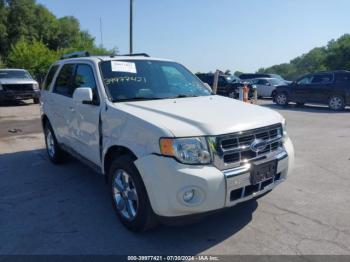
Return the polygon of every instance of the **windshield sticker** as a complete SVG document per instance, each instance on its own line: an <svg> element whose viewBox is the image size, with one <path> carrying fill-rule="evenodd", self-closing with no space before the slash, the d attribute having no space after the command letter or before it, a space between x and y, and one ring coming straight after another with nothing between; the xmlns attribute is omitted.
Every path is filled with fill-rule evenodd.
<svg viewBox="0 0 350 262"><path fill-rule="evenodd" d="M114 72L124 72L133 73L137 73L136 68L136 67L135 63L129 62L115 61L111 61L111 70Z"/></svg>
<svg viewBox="0 0 350 262"><path fill-rule="evenodd" d="M116 83L125 82L142 82L146 83L147 82L145 77L131 77L127 76L123 77L123 76L121 77L116 77L112 78L104 79L104 82L108 85Z"/></svg>

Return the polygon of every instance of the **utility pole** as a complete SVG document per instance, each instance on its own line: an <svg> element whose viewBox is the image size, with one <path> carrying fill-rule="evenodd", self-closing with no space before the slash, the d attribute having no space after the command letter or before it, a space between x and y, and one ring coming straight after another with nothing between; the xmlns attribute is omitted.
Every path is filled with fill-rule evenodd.
<svg viewBox="0 0 350 262"><path fill-rule="evenodd" d="M101 47L103 47L103 40L102 25L102 19L100 16L100 33L101 43Z"/></svg>
<svg viewBox="0 0 350 262"><path fill-rule="evenodd" d="M132 54L133 52L133 0L129 0L130 2L130 20L129 27L130 25L129 31L130 35L129 36L129 45L130 43L129 49L129 53Z"/></svg>

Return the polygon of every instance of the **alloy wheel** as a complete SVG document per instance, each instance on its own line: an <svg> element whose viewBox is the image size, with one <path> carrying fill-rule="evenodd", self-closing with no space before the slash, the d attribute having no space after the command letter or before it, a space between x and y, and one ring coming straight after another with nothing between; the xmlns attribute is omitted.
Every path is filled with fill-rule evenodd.
<svg viewBox="0 0 350 262"><path fill-rule="evenodd" d="M332 110L340 110L343 106L343 101L341 97L338 96L334 96L330 98L329 105Z"/></svg>
<svg viewBox="0 0 350 262"><path fill-rule="evenodd" d="M278 94L276 98L276 100L277 104L281 105L285 105L287 102L287 96L284 94Z"/></svg>
<svg viewBox="0 0 350 262"><path fill-rule="evenodd" d="M54 139L52 133L50 129L48 129L46 136L46 142L48 154L49 154L51 158L53 158L55 154L55 148Z"/></svg>
<svg viewBox="0 0 350 262"><path fill-rule="evenodd" d="M114 172L112 183L113 194L113 198L116 207L121 216L128 220L133 220L136 216L138 211L139 203L137 191L133 179L125 170L119 169Z"/></svg>

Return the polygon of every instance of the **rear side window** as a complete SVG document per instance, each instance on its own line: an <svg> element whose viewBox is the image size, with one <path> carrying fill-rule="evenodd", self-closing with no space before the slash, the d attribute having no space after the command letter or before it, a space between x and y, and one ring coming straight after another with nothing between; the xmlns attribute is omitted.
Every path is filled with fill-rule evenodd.
<svg viewBox="0 0 350 262"><path fill-rule="evenodd" d="M332 82L333 78L333 75L331 74L324 74L320 75L315 75L313 78L311 83L314 84L326 84Z"/></svg>
<svg viewBox="0 0 350 262"><path fill-rule="evenodd" d="M59 66L57 65L53 65L50 69L47 75L46 76L46 77L43 84L43 89L45 90L49 90L49 86L50 87L55 74Z"/></svg>
<svg viewBox="0 0 350 262"><path fill-rule="evenodd" d="M350 74L336 74L336 82L341 83L348 82L349 84L350 80Z"/></svg>
<svg viewBox="0 0 350 262"><path fill-rule="evenodd" d="M63 66L57 77L55 85L54 90L55 93L69 97L71 97L73 92L72 81L72 77L74 73L74 69L75 65L73 64L67 64Z"/></svg>

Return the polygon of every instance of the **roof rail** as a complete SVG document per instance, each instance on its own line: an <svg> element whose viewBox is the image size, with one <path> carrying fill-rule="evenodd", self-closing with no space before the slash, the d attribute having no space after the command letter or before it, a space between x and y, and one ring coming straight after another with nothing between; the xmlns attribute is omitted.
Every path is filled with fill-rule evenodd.
<svg viewBox="0 0 350 262"><path fill-rule="evenodd" d="M87 51L77 51L79 52L75 52L68 54L62 55L61 58L62 59L76 58L79 57L86 57L90 56L90 53Z"/></svg>
<svg viewBox="0 0 350 262"><path fill-rule="evenodd" d="M133 54L129 54L117 55L120 56L138 56L151 57L146 53L131 53Z"/></svg>
<svg viewBox="0 0 350 262"><path fill-rule="evenodd" d="M62 59L76 58L81 57L99 56L108 56L112 57L119 56L139 56L150 57L149 55L145 53L141 53L125 54L121 55L115 54L107 54L99 55L91 54L87 51L77 51L79 52L75 52L68 54L62 55L61 58Z"/></svg>

